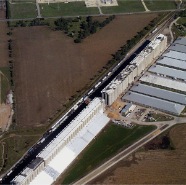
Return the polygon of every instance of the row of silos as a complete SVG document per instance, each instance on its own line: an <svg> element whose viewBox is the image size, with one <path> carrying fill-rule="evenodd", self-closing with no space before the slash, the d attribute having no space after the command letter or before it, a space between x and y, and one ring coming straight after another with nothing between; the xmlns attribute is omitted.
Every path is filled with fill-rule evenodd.
<svg viewBox="0 0 186 185"><path fill-rule="evenodd" d="M119 96L122 92L124 92L127 88L135 79L138 76L150 65L151 65L154 60L166 49L167 43L167 37L162 34L159 34L156 38L145 47L144 50L139 53L130 63L126 68L122 70L122 72L107 85L102 91L102 97L105 101L106 105L110 106Z"/></svg>
<svg viewBox="0 0 186 185"><path fill-rule="evenodd" d="M101 99L97 98L95 98L95 99L91 101L87 107L73 120L71 122L64 130L60 133L37 155L36 159L31 162L20 174L13 179L12 183L20 185L27 185L40 173L61 150L63 148L77 135L79 131L85 127L97 113L102 112L103 114L104 108L104 103Z"/></svg>

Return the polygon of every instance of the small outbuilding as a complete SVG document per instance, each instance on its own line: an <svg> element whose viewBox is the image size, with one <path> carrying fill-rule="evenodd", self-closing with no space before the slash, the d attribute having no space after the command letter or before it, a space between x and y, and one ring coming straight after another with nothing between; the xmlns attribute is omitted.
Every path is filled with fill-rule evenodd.
<svg viewBox="0 0 186 185"><path fill-rule="evenodd" d="M121 114L124 116L126 116L128 113L133 111L136 107L136 105L131 104L133 103L128 103L128 105L127 103L121 111Z"/></svg>

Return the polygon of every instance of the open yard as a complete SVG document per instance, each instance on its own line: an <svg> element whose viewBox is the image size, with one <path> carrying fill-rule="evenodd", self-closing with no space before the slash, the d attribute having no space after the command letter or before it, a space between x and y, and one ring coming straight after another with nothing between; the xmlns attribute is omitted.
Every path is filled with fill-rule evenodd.
<svg viewBox="0 0 186 185"><path fill-rule="evenodd" d="M12 37L13 41L13 54L15 73L15 87L17 122L20 127L27 125L39 125L46 122L50 115L58 109L73 95L79 90L83 88L85 84L89 84L91 79L107 62L111 58L111 54L115 53L126 41L132 37L152 20L157 14L149 14L148 17L145 15L139 15L137 20L135 15L127 16L117 16L111 23L95 34L85 39L83 43L79 44L75 44L72 39L68 37L59 31L52 31L46 27L36 27L14 28Z"/></svg>
<svg viewBox="0 0 186 185"><path fill-rule="evenodd" d="M99 11L97 7L93 8L88 8L86 7L84 2L71 2L67 3L52 3L48 5L47 3L45 4L40 4L41 14L43 17L58 16L69 16L88 15L99 14Z"/></svg>
<svg viewBox="0 0 186 185"><path fill-rule="evenodd" d="M169 136L174 146L175 150L165 149L167 150L159 150L161 149L155 150L144 151L142 150L137 152L130 156L129 158L122 161L121 162L94 181L93 184L153 184L186 184L186 165L185 167L186 161L186 144L185 146L186 140L186 124L176 126L169 131Z"/></svg>
<svg viewBox="0 0 186 185"><path fill-rule="evenodd" d="M144 0L145 3L148 9L152 11L165 10L169 10L176 9L177 7L177 5L174 0Z"/></svg>
<svg viewBox="0 0 186 185"><path fill-rule="evenodd" d="M141 12L145 11L145 10L140 0L118 0L118 6L108 7L101 7L102 12L105 14L123 13L137 12Z"/></svg>

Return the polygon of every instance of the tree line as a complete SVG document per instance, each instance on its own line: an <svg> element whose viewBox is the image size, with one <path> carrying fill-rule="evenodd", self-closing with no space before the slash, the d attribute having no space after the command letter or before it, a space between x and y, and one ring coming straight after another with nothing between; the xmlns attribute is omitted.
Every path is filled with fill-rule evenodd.
<svg viewBox="0 0 186 185"><path fill-rule="evenodd" d="M120 48L116 53L112 55L113 57L109 62L109 63L120 62L122 60L129 50L133 48L147 33L154 28L161 19L161 16L154 18L147 26L143 28L144 29L138 32L137 33L132 39L126 41L128 42Z"/></svg>
<svg viewBox="0 0 186 185"><path fill-rule="evenodd" d="M112 21L115 17L115 15L112 15L105 19L104 21L100 22L96 20L92 20L94 19L90 16L86 17L86 18L84 21L81 17L72 19L68 19L60 18L58 19L54 22L56 26L55 30L62 30L67 34L69 34L71 25L74 22L80 22L80 28L78 32L77 37L74 38L74 42L76 43L80 43L84 39L90 35L96 33L96 32L104 27ZM72 34L71 36L73 36Z"/></svg>

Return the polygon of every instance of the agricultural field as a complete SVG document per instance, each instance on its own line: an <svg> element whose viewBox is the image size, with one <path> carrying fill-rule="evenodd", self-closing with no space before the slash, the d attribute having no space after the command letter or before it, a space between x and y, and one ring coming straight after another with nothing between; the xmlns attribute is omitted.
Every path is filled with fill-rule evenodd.
<svg viewBox="0 0 186 185"><path fill-rule="evenodd" d="M145 10L141 2L142 1L138 1L134 0L135 1L127 0L118 0L118 6L108 7L101 7L102 12L105 14L125 13L136 12L141 12L145 11Z"/></svg>
<svg viewBox="0 0 186 185"><path fill-rule="evenodd" d="M35 27L13 28L12 34L13 46L13 53L15 76L15 90L17 123L20 127L46 124L47 119L58 110L62 109L64 104L68 102L69 98L80 90L84 88L86 84L90 84L91 78L98 74L99 70L104 67L108 60L112 58L111 54L115 53L127 40L131 38L151 21L158 14L149 14L149 16L139 15L137 20L135 15L127 16L117 16L111 23L95 34L85 39L83 43L77 44L74 43L72 38L67 37L66 35L59 31L53 31L48 28L43 26Z"/></svg>
<svg viewBox="0 0 186 185"><path fill-rule="evenodd" d="M169 10L176 9L177 7L177 5L175 1L169 0L161 0L163 1L157 0L144 0L145 3L148 9L152 11L165 10Z"/></svg>
<svg viewBox="0 0 186 185"><path fill-rule="evenodd" d="M186 138L186 124L181 124L183 125L178 125L174 127L169 131L168 135L173 146L174 147L170 147L163 149L158 148L151 150L142 149L131 155L126 159L123 160L111 169L92 182L94 184L151 184L153 181L153 184L185 184L186 180L186 169L185 165L186 161L186 144L185 146ZM151 143L155 142L157 139L153 140L155 141L151 141Z"/></svg>
<svg viewBox="0 0 186 185"><path fill-rule="evenodd" d="M122 126L111 123L109 123L107 127L103 129L103 130L95 140L90 143L90 144L85 151L81 154L80 155L74 163L64 175L61 175L65 178L63 179L58 181L56 184L59 184L59 181L65 184L70 184L84 175L95 168L97 166L115 154L122 149L126 148L137 140L145 135L155 129L155 126L141 126L137 125L130 129Z"/></svg>

